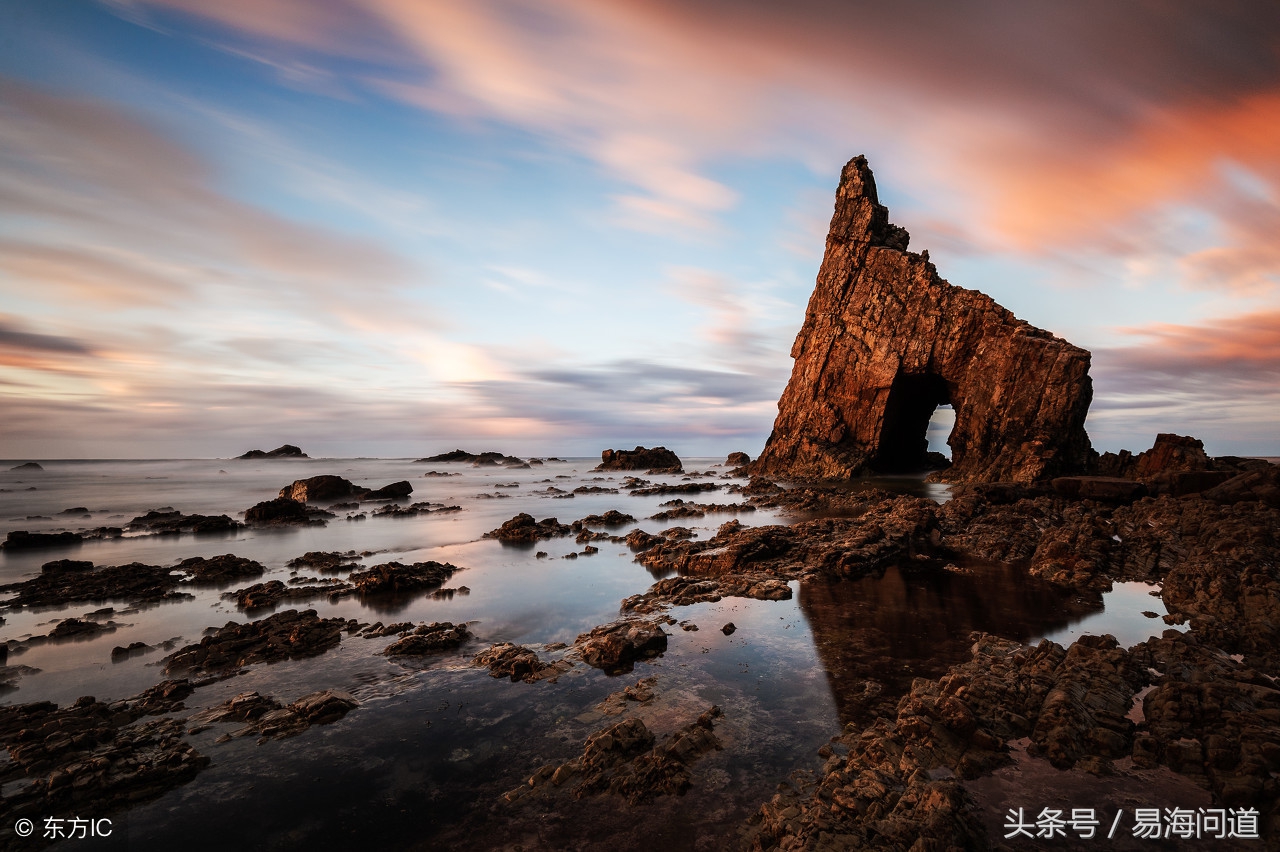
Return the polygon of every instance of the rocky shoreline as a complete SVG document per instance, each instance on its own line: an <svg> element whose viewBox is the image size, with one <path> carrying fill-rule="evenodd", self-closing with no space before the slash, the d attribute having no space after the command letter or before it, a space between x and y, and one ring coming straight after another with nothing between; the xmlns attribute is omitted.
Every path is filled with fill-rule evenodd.
<svg viewBox="0 0 1280 852"><path fill-rule="evenodd" d="M1093 778L1108 790L1105 806L1123 810L1151 789L1168 790L1169 806L1255 812L1261 845L1273 849L1280 827L1280 507L1274 497L1278 468L1182 453L1164 464L1225 472L1198 492L1157 464L1123 470L1140 489L1109 488L1102 500L1060 483L962 485L946 503L881 491L856 491L830 484L737 480L743 504L671 504L742 515L771 508L794 518L752 527L733 518L705 539L680 526L650 533L621 507L566 523L519 513L490 535L526 546L559 537L624 545L635 561L666 577L619 602L618 618L557 646L484 645L468 623L372 624L291 609L219 628L164 658L166 681L132 699L104 705L91 697L61 708L46 702L2 707L0 739L11 753L6 778L24 792L5 797L6 819L77 801L110 815L193 779L210 760L187 739L211 726L229 726L219 739L291 737L349 714L359 724L360 702L345 692L325 690L290 699L251 691L192 714L182 704L202 688L253 666L318 656L349 642L389 637L368 650L412 669L442 655L470 663L476 674L529 684L523 690L595 668L618 676L662 657L672 625L695 631L681 608L729 599L789 600L795 583L847 584L894 569L934 571L975 560L1001 564L1071 594L1095 597L1121 581L1156 583L1175 629L1126 649L1109 636L1087 636L1066 647L1046 641L1032 647L990 634L974 634L968 657L939 675L904 682L869 662L841 701L842 729L817 756L821 770L791 778L723 848L785 849L1032 848L1004 838L999 791L1010 776L1042 778L1040 798L1022 805L1049 808L1055 779ZM661 677L645 677L607 701L604 715L623 714L589 736L580 756L547 765L497 804L518 821L549 807L571 812L585 796L640 809L697 787L697 759L720 746L715 712L694 712L659 741L644 716L667 687ZM227 554L182 560L173 568L55 559L37 578L10 587L10 609L122 597L144 604L185 594L182 589L258 580L262 564ZM272 579L230 593L247 609L263 594L266 606L317 597L437 594L460 567L441 562L362 564L369 553L316 551L295 558L289 584ZM113 628L114 609L59 624L45 641ZM331 575L324 581L296 574L304 568Z"/></svg>

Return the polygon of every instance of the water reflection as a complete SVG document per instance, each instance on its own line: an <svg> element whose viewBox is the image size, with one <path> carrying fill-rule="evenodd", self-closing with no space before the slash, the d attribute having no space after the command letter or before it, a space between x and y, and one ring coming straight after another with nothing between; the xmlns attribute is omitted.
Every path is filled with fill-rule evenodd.
<svg viewBox="0 0 1280 852"><path fill-rule="evenodd" d="M888 697L906 693L914 677L936 678L953 665L968 659L972 631L983 631L1021 641L1051 633L1102 609L1101 597L1086 599L1027 575L1024 569L998 565L948 566L930 563L917 567L889 567L883 575L836 582L811 580L800 583L800 608L810 626L843 723L857 721L867 702L867 680L878 682Z"/></svg>

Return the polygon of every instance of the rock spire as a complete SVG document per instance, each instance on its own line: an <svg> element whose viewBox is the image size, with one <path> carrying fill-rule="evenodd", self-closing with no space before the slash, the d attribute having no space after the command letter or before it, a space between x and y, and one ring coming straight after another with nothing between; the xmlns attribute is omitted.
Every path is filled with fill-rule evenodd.
<svg viewBox="0 0 1280 852"><path fill-rule="evenodd" d="M1085 470L1093 454L1084 424L1092 394L1089 352L1019 319L984 294L952 285L940 278L927 253L908 252L909 233L888 222L888 210L878 202L873 175L864 156L851 160L842 171L824 257L804 322L790 353L796 361L771 436L751 472L775 477L843 479L875 472L918 470L928 467L926 428L936 406L949 403L955 409L955 425L949 440L953 465L939 477L952 481L1035 481Z"/></svg>

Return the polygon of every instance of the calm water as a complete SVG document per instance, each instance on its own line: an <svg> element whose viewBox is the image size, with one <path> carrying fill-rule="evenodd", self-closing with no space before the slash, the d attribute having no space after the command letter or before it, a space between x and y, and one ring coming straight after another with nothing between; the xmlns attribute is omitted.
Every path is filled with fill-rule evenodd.
<svg viewBox="0 0 1280 852"><path fill-rule="evenodd" d="M868 679L901 690L916 676L935 676L967 655L970 631L983 630L1026 641L1112 631L1128 645L1166 627L1140 611L1165 612L1158 599L1129 583L1101 601L1072 598L1009 569L968 565L963 573L934 565L891 568L881 577L838 583L795 583L791 602L727 600L672 610L673 617L699 625L698 632L670 628L669 649L661 658L616 678L580 665L554 683L512 684L466 664L488 642L570 643L579 633L617 618L620 599L648 588L654 577L624 547L601 541L594 557L559 558L582 547L566 537L519 549L480 537L520 511L565 522L617 508L650 532L681 523L706 538L733 514L666 523L647 520L668 497L635 497L625 492L552 499L546 488L616 487L623 475L591 473L595 459L573 459L520 471L389 459L246 461L48 462L41 472L0 472L0 533L120 525L151 509L170 507L189 513L237 515L296 479L334 473L371 488L408 478L416 488L411 500L462 506L462 512L404 518L333 519L324 527L245 531L223 537L164 536L95 541L73 548L0 554L0 583L30 578L50 559L71 557L109 566L133 561L170 566L187 557L231 553L261 561L269 579L289 579L288 560L312 550L375 551L364 563L434 559L464 567L448 584L471 589L450 599L417 598L374 609L355 599L285 604L365 621L469 621L480 640L453 653L408 666L376 655L391 640L350 637L323 657L264 666L198 691L187 702L189 712L252 689L286 702L321 688L349 690L362 705L337 723L257 747L251 737L215 745L224 725L191 739L214 763L194 781L118 818L119 840L135 847L322 849L377 846L394 849L555 845L566 848L718 848L789 772L820 765L815 750L848 721ZM500 805L498 797L543 765L579 755L585 736L614 721L594 708L606 695L655 674L656 701L630 710L660 736L688 723L713 702L725 711L716 731L725 748L698 761L689 794L629 810L606 798L521 809ZM124 613L121 601L6 613L0 639L47 633L58 620L115 604L121 629L90 640L37 646L9 660L33 668L0 702L69 701L89 693L103 701L130 696L163 679L159 651L113 664L109 652L117 645L197 642L207 628L247 618L220 594L241 584L194 591L195 599ZM749 526L778 521L775 514L759 511L740 515ZM722 474L714 459L692 459L685 468ZM724 491L697 495L701 502L734 502ZM89 520L59 514L73 506L90 509ZM727 637L718 628L732 620L738 630ZM679 482L680 476L653 476L654 482ZM425 478L428 469L458 474Z"/></svg>

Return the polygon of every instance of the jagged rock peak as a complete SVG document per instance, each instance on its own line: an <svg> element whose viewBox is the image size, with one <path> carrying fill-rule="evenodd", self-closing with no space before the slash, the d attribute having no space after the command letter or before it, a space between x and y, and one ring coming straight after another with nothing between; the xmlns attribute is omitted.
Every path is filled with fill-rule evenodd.
<svg viewBox="0 0 1280 852"><path fill-rule="evenodd" d="M939 277L927 254L908 252L909 233L889 222L887 209L879 203L874 178L865 157L859 155L844 166L823 260L803 325L792 348L794 371L781 399L774 430L751 472L774 477L843 479L871 473L919 470L932 467L925 431L936 406L952 404L956 419L951 437L952 465L938 477L953 481L1035 481L1085 470L1093 453L1083 426L1092 394L1088 352L1019 319L983 293L954 286Z"/></svg>

